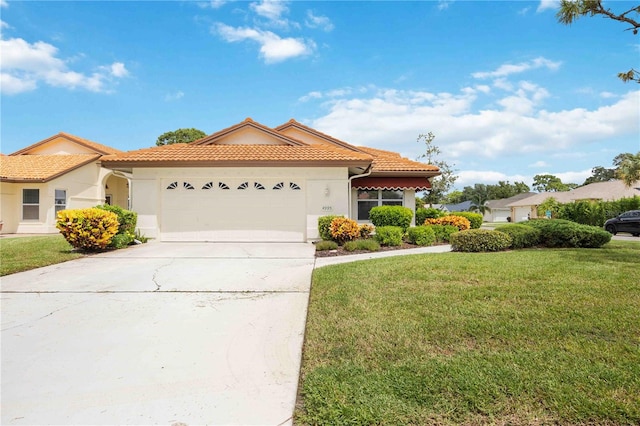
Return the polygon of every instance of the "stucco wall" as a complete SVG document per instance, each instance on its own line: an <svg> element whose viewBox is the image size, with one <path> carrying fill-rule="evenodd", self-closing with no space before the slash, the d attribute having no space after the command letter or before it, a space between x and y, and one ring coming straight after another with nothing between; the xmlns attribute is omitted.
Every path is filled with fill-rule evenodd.
<svg viewBox="0 0 640 426"><path fill-rule="evenodd" d="M29 154L48 155L80 154L95 154L95 151L71 141L68 140L62 137L56 137L55 139L29 150Z"/></svg>
<svg viewBox="0 0 640 426"><path fill-rule="evenodd" d="M101 182L109 170L100 168L96 163L90 163L46 183L11 183L1 182L0 189L2 203L1 211L3 224L2 233L57 233L58 231L55 227L55 189L66 190L66 209L75 209L93 207L104 202L104 193ZM39 220L22 220L22 189L39 189Z"/></svg>
<svg viewBox="0 0 640 426"><path fill-rule="evenodd" d="M206 180L216 181L226 181L235 185L242 180L271 182L279 180L299 182L304 191L305 201L303 205L306 224L306 228L301 231L305 240L317 238L317 217L328 214L348 214L348 172L346 167L293 167L289 168L279 167L239 167L237 168L134 168L132 172L131 208L138 213L138 227L145 236L156 238L160 237L160 225L162 221L162 194L167 182L174 180L179 182L188 181L201 186ZM254 214L270 214L269 205L261 205L257 202L251 207L255 210ZM178 211L166 214L181 214Z"/></svg>

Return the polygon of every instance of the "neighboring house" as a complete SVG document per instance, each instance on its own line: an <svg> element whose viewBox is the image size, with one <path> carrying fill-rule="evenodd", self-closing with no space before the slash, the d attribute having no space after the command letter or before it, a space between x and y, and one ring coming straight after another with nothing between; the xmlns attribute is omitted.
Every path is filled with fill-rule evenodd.
<svg viewBox="0 0 640 426"><path fill-rule="evenodd" d="M598 182L576 188L570 191L556 192L548 192L538 193L529 197L507 204L511 209L511 217L513 222L517 222L537 217L537 207L550 197L561 203L569 203L575 201L589 200L594 201L614 201L623 198L629 198L635 196L640 196L640 180L630 187L626 187L624 183L619 180L605 182Z"/></svg>
<svg viewBox="0 0 640 426"><path fill-rule="evenodd" d="M9 155L0 155L0 219L3 224L1 233L53 233L58 232L55 226L56 212L65 209L92 207L107 202L127 208L128 198L128 181L124 174L100 167L100 158L104 155L121 153L121 151L65 133L60 133Z"/></svg>
<svg viewBox="0 0 640 426"><path fill-rule="evenodd" d="M189 144L177 144L138 150L102 157L103 167L131 175L132 188L131 206L138 214L138 227L144 235L166 241L306 241L318 238L317 219L325 215L344 215L364 223L368 222L370 208L382 205L402 205L415 210L415 192L430 189L429 178L440 174L437 167L409 160L393 152L351 145L292 120L275 128L270 128L248 118L242 122Z"/></svg>
<svg viewBox="0 0 640 426"><path fill-rule="evenodd" d="M468 200L463 202L455 204L444 204L442 210L446 212L464 212L468 211L471 207L472 203L472 201Z"/></svg>
<svg viewBox="0 0 640 426"><path fill-rule="evenodd" d="M511 212L512 208L508 205L517 201L536 195L534 192L527 192L525 193L521 193L508 198L496 200L491 200L487 202L487 206L492 209L484 214L484 222L508 222L511 217Z"/></svg>

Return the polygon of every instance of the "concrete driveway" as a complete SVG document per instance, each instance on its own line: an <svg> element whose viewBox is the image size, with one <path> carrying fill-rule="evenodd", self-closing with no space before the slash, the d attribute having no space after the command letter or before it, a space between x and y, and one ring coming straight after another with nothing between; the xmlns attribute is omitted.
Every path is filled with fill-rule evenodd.
<svg viewBox="0 0 640 426"><path fill-rule="evenodd" d="M157 242L4 277L1 281L1 421L2 425L25 424L244 424L289 424L294 409L311 274L314 266L314 247L310 244L161 243Z"/></svg>

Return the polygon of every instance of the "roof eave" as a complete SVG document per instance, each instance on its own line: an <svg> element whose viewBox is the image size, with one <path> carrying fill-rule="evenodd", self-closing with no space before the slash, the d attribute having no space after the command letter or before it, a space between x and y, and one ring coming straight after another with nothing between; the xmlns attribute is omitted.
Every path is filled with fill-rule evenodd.
<svg viewBox="0 0 640 426"><path fill-rule="evenodd" d="M55 179L61 176L86 165L99 159L101 156L96 154L90 159L61 171L45 177L32 179L28 178L20 178L14 177L0 178L0 181L10 183L45 183Z"/></svg>
<svg viewBox="0 0 640 426"><path fill-rule="evenodd" d="M257 160L253 161L249 160L237 161L177 161L173 160L165 161L148 161L102 160L102 166L109 169L126 168L145 168L164 167L168 168L189 167L253 167L257 166L264 167L293 167L297 166L316 167L366 167L371 163L368 161L333 160L305 161L296 160L290 161L271 161Z"/></svg>

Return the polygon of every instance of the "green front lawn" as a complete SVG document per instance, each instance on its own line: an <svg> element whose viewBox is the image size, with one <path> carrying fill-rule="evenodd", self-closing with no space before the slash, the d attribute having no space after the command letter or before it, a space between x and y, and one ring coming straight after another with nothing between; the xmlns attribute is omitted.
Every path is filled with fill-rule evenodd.
<svg viewBox="0 0 640 426"><path fill-rule="evenodd" d="M78 258L83 256L83 254L73 251L72 248L60 234L43 236L11 238L4 238L0 239L0 276L11 274L53 264L59 263Z"/></svg>
<svg viewBox="0 0 640 426"><path fill-rule="evenodd" d="M450 253L393 257L320 268L314 272L303 357L302 378L296 424L350 425L499 424L525 425L534 424L640 424L640 242L613 242L600 249L559 249L525 250L496 253Z"/></svg>

